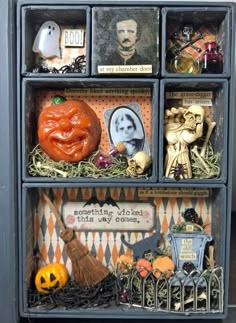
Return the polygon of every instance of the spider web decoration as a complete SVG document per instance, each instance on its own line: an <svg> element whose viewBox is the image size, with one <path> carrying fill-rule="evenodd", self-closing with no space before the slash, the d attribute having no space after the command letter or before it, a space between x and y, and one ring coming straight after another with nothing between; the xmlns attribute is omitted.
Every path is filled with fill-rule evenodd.
<svg viewBox="0 0 236 323"><path fill-rule="evenodd" d="M83 73L85 72L86 64L86 57L85 55L81 55L77 57L76 57L71 64L65 65L61 67L58 69L55 67L48 67L43 60L41 64L39 63L33 70L34 73L50 73L52 74L57 73L61 74L68 73Z"/></svg>

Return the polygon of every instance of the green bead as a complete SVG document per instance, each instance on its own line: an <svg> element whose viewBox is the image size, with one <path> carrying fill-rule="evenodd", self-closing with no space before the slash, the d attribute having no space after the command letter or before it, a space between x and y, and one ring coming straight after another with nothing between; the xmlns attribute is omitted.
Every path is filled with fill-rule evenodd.
<svg viewBox="0 0 236 323"><path fill-rule="evenodd" d="M62 96L61 96L58 95L54 97L52 101L52 105L54 105L62 103L66 101L66 98Z"/></svg>

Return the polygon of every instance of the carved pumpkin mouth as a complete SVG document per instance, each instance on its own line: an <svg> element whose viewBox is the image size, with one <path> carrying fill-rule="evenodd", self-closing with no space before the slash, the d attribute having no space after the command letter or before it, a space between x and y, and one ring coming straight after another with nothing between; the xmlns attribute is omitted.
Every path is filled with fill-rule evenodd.
<svg viewBox="0 0 236 323"><path fill-rule="evenodd" d="M72 155L73 154L77 151L82 151L84 146L85 136L83 137L77 137L76 141L74 138L71 140L65 140L57 139L51 140L52 145L56 146L59 150L68 155Z"/></svg>
<svg viewBox="0 0 236 323"><path fill-rule="evenodd" d="M48 287L40 287L45 291L50 292L54 290L59 288L59 283L57 280L57 282L54 286Z"/></svg>
<svg viewBox="0 0 236 323"><path fill-rule="evenodd" d="M87 138L87 131L84 131L78 135L75 131L69 131L67 132L55 132L50 136L51 140L50 140L52 145L56 146L59 150L68 155L72 155L78 151L82 151L84 146L84 144Z"/></svg>
<svg viewBox="0 0 236 323"><path fill-rule="evenodd" d="M58 141L60 141L64 143L71 143L78 142L82 141L86 139L88 135L88 131L84 129L82 130L81 128L79 131L74 129L69 130L71 131L55 131L48 136L53 140Z"/></svg>

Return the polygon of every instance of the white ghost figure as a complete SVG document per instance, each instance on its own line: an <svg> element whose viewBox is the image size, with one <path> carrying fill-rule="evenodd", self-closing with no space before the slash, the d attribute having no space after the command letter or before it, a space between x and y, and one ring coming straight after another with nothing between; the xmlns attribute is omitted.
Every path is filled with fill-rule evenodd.
<svg viewBox="0 0 236 323"><path fill-rule="evenodd" d="M51 21L46 21L48 22L43 23L38 32L34 41L33 47L32 48L33 52L38 53L44 58L50 58L56 56L60 57L59 41L60 37L60 28L55 22Z"/></svg>

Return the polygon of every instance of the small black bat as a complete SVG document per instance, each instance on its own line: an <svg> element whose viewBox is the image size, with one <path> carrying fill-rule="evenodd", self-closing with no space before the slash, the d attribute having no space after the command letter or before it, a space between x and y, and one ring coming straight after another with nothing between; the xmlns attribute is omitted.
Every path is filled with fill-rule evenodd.
<svg viewBox="0 0 236 323"><path fill-rule="evenodd" d="M102 207L105 205L108 205L117 207L119 210L119 207L115 201L110 197L106 198L107 199L100 201L102 200L98 200L96 196L94 196L90 198L84 205L84 207L88 205L100 204L98 205Z"/></svg>

